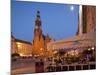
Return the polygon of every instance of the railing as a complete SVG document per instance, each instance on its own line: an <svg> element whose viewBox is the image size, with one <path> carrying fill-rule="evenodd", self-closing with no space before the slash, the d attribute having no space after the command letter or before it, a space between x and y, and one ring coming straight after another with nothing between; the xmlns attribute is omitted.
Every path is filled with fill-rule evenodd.
<svg viewBox="0 0 100 75"><path fill-rule="evenodd" d="M68 71L81 70L87 70L96 69L96 63L94 62L88 62L90 63L82 64L74 64L60 65L50 65L45 67L45 72L51 72L64 71Z"/></svg>

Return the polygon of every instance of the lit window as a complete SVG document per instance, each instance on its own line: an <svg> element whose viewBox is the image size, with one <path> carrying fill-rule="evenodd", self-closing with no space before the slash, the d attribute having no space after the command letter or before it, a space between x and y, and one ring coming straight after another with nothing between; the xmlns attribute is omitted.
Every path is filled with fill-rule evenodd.
<svg viewBox="0 0 100 75"><path fill-rule="evenodd" d="M19 48L21 47L21 43L19 42L17 42L18 49Z"/></svg>
<svg viewBox="0 0 100 75"><path fill-rule="evenodd" d="M43 49L44 48L40 48L41 52Z"/></svg>
<svg viewBox="0 0 100 75"><path fill-rule="evenodd" d="M20 56L24 56L21 52L20 55Z"/></svg>

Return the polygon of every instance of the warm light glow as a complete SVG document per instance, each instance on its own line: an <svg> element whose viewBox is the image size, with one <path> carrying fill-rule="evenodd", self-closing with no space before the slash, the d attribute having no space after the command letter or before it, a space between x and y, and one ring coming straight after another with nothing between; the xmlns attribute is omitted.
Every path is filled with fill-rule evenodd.
<svg viewBox="0 0 100 75"><path fill-rule="evenodd" d="M28 57L33 55L29 54L31 55L26 55L22 53L20 53L20 56L23 57Z"/></svg>
<svg viewBox="0 0 100 75"><path fill-rule="evenodd" d="M22 45L18 45L18 48L22 47L20 46Z"/></svg>
<svg viewBox="0 0 100 75"><path fill-rule="evenodd" d="M89 51L92 49L88 48L88 52Z"/></svg>
<svg viewBox="0 0 100 75"><path fill-rule="evenodd" d="M43 48L40 48L40 50L43 50Z"/></svg>
<svg viewBox="0 0 100 75"><path fill-rule="evenodd" d="M92 50L94 50L94 47L92 47Z"/></svg>
<svg viewBox="0 0 100 75"><path fill-rule="evenodd" d="M79 52L77 51L75 51L75 55L78 56Z"/></svg>
<svg viewBox="0 0 100 75"><path fill-rule="evenodd" d="M24 56L21 52L20 55L20 56Z"/></svg>
<svg viewBox="0 0 100 75"><path fill-rule="evenodd" d="M73 51L69 51L68 54L72 56L78 56L79 54L80 53L76 50L71 50ZM67 55L67 54L66 53L66 55Z"/></svg>
<svg viewBox="0 0 100 75"><path fill-rule="evenodd" d="M19 48L21 47L21 43L19 42L17 42L18 49Z"/></svg>
<svg viewBox="0 0 100 75"><path fill-rule="evenodd" d="M71 51L67 53L70 54L72 56L74 56L74 51Z"/></svg>
<svg viewBox="0 0 100 75"><path fill-rule="evenodd" d="M19 45L22 43L18 42L16 43Z"/></svg>
<svg viewBox="0 0 100 75"><path fill-rule="evenodd" d="M58 51L54 51L54 54L58 53L56 52Z"/></svg>

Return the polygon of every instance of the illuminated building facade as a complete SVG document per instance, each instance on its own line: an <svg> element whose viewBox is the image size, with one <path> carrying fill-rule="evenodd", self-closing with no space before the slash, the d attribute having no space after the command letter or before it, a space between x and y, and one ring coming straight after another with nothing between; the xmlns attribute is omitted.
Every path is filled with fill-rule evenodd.
<svg viewBox="0 0 100 75"><path fill-rule="evenodd" d="M19 52L17 50L17 45L15 39L15 38L12 34L11 37L11 54Z"/></svg>
<svg viewBox="0 0 100 75"><path fill-rule="evenodd" d="M34 36L32 47L33 49L33 53L31 54L35 55L44 56L47 51L46 52L47 48L47 43L50 42L51 39L50 38L48 34L45 36L42 32L42 22L40 16L40 11L37 11L36 19L35 23Z"/></svg>
<svg viewBox="0 0 100 75"><path fill-rule="evenodd" d="M22 40L17 39L12 36L11 37L11 54L18 53L20 56L25 57L32 56L32 44L29 42Z"/></svg>
<svg viewBox="0 0 100 75"><path fill-rule="evenodd" d="M96 39L95 35L95 31L93 35L93 33L85 34L81 35L83 36L76 36L66 39L56 41L52 42L51 42L47 44L48 46L47 45L48 50L57 50L64 49L62 50L67 49L71 50L75 49L79 49L84 48L89 46L90 48L90 46L93 47L96 45L96 40L94 39Z"/></svg>
<svg viewBox="0 0 100 75"><path fill-rule="evenodd" d="M47 33L46 37L42 32L42 23L40 17L40 13L38 10L37 13L35 24L34 35L33 43L32 44L29 42L23 40L15 39L14 37L10 38L12 39L12 46L11 50L13 50L11 52L13 53L11 54L16 53L20 54L20 56L30 56L35 55L46 56L44 55L48 56L50 54L48 50L47 52L47 42L48 44L51 40L51 39Z"/></svg>
<svg viewBox="0 0 100 75"><path fill-rule="evenodd" d="M29 42L17 39L16 38L16 42L18 50L18 54L20 54L20 56L27 57L28 56L32 56L32 44Z"/></svg>

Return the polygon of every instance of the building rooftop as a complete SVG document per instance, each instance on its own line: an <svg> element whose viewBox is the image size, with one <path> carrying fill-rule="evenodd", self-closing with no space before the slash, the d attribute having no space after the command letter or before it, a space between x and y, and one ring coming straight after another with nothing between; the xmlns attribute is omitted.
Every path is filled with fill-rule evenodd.
<svg viewBox="0 0 100 75"><path fill-rule="evenodd" d="M63 42L61 43L66 42L71 42L81 40L90 40L94 41L93 44L96 40L96 33L94 32L90 32L90 33L79 35L65 39L61 40L59 40L51 42L49 43L55 44L53 43L57 44L55 43L60 43Z"/></svg>
<svg viewBox="0 0 100 75"><path fill-rule="evenodd" d="M32 45L33 44L29 42L24 40L16 39L15 40L16 42L20 42Z"/></svg>

